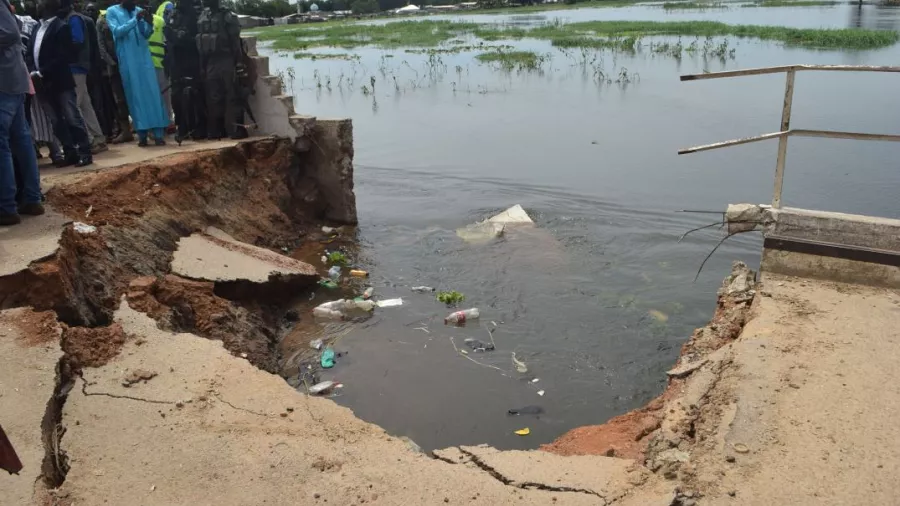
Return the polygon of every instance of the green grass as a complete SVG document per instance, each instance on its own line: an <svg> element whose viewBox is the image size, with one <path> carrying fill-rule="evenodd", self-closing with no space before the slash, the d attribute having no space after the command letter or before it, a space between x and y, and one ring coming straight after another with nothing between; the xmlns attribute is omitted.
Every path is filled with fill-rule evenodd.
<svg viewBox="0 0 900 506"><path fill-rule="evenodd" d="M561 1L553 4L543 4L517 7L513 8L509 7L502 7L465 11L474 14L517 14L533 12L539 12L591 8L614 8L635 5L643 2L640 0L591 0L572 4L566 4Z"/></svg>
<svg viewBox="0 0 900 506"><path fill-rule="evenodd" d="M842 4L842 2L826 0L798 0L794 1L786 0L762 0L754 3L742 4L742 7L748 8L759 7L800 7L823 6L833 6Z"/></svg>
<svg viewBox="0 0 900 506"><path fill-rule="evenodd" d="M818 48L851 49L866 49L890 46L898 41L898 32L857 29L801 29L773 26L733 25L710 21L593 21L565 24L558 22L530 29L512 28L464 22L424 20L395 22L382 25L366 25L343 21L297 28L269 27L258 31L260 41L271 41L274 50L303 50L313 47L330 47L353 48L364 46L384 48L433 48L466 35L473 35L485 41L494 41L532 38L552 41L557 47L608 47L621 48L621 42L634 38L657 36L695 36L700 37L729 36L776 41L795 46Z"/></svg>
<svg viewBox="0 0 900 506"><path fill-rule="evenodd" d="M702 2L688 1L686 2L666 2L662 5L665 10L694 10L717 9L729 8L726 5L718 2Z"/></svg>
<svg viewBox="0 0 900 506"><path fill-rule="evenodd" d="M360 24L349 21L339 21L291 29L285 29L281 27L269 27L259 30L258 35L259 41L272 41L272 48L278 50L300 50L315 47L330 47L353 48L364 46L371 46L383 48L414 47L434 47L459 35L473 31L478 27L476 23L423 20L394 22L382 25L372 25ZM286 25L294 28L299 25Z"/></svg>
<svg viewBox="0 0 900 506"><path fill-rule="evenodd" d="M573 37L560 37L551 39L551 43L554 47L567 48L583 48L606 49L611 49L623 51L633 51L638 40L636 37L614 38L598 38L582 36L577 36Z"/></svg>
<svg viewBox="0 0 900 506"><path fill-rule="evenodd" d="M734 25L710 21L679 21L667 22L645 21L590 21L561 25L551 25L537 28L523 35L520 29L507 30L495 29L489 33L483 27L480 32L497 40L505 38L515 39L529 37L554 40L561 40L567 37L571 40L581 40L592 48L596 37L607 37L686 36L710 37L715 36L729 36L777 41L796 46L820 48L865 49L889 46L897 42L900 37L896 31L888 31L857 29L800 29L774 26Z"/></svg>
<svg viewBox="0 0 900 506"><path fill-rule="evenodd" d="M510 72L515 71L521 72L536 71L540 72L544 69L544 65L550 61L550 56L546 54L539 54L529 51L496 51L492 52L482 53L476 56L476 59L483 63L496 64L502 70Z"/></svg>

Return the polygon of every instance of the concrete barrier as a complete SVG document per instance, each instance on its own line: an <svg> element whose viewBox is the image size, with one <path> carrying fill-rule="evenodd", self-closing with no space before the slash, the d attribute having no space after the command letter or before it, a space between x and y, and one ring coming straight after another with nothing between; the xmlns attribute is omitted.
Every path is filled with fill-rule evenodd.
<svg viewBox="0 0 900 506"><path fill-rule="evenodd" d="M900 288L900 220L862 215L791 208L776 209L766 206L739 204L730 206L725 214L730 234L757 229L763 231L764 241L761 268L763 272L894 288Z"/></svg>
<svg viewBox="0 0 900 506"><path fill-rule="evenodd" d="M295 113L292 95L286 94L281 78L270 73L269 57L259 55L257 48L257 38L245 35L242 39L245 50L254 63L257 76L255 91L248 101L257 123L257 134L285 137L293 140L294 148L299 154L301 163L311 166L319 186L326 196L329 206L326 212L326 218L339 223L357 224L357 217L353 184L353 149L352 122L349 118L325 119Z"/></svg>

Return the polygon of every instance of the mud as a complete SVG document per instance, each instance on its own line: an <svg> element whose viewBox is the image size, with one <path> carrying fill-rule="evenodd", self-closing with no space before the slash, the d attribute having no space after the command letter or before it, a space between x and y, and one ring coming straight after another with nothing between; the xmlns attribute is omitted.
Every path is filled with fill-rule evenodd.
<svg viewBox="0 0 900 506"><path fill-rule="evenodd" d="M679 361L670 373L670 379L666 389L663 393L644 407L616 417L601 425L579 427L564 434L550 444L541 446L542 450L562 455L604 455L652 461L652 453L667 450L669 445L662 449L650 447L658 437L664 420L671 410L673 401L681 395L685 384L687 373L680 377L672 374L683 366L702 362L709 355L737 338L750 317L752 300L755 294L755 274L741 262L735 262L730 276L725 279L718 293L716 310L709 324L695 330L690 339L682 346ZM691 416L687 416L679 431L689 440L694 436L690 421Z"/></svg>

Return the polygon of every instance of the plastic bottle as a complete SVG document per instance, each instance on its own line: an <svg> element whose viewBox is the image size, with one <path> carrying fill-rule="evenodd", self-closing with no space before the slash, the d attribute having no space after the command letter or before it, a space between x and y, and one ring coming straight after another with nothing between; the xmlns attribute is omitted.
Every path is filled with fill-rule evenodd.
<svg viewBox="0 0 900 506"><path fill-rule="evenodd" d="M374 289L373 287L370 287L366 288L362 295L363 299L369 299L374 293Z"/></svg>
<svg viewBox="0 0 900 506"><path fill-rule="evenodd" d="M340 279L341 274L341 270L340 266L337 265L333 266L328 270L328 276L334 280L336 280Z"/></svg>
<svg viewBox="0 0 900 506"><path fill-rule="evenodd" d="M457 311L452 313L445 318L444 321L445 324L456 324L460 325L465 323L467 320L478 319L480 316L479 310L476 308L465 309L467 310Z"/></svg>
<svg viewBox="0 0 900 506"><path fill-rule="evenodd" d="M313 315L320 318L340 320L344 316L341 312L330 307L324 307L320 306L313 309Z"/></svg>
<svg viewBox="0 0 900 506"><path fill-rule="evenodd" d="M435 290L434 288L427 286L414 286L416 287L411 287L411 291L419 293L432 292L436 291Z"/></svg>
<svg viewBox="0 0 900 506"><path fill-rule="evenodd" d="M368 274L369 275L367 271L357 269L353 269L349 273L351 277L368 277Z"/></svg>
<svg viewBox="0 0 900 506"><path fill-rule="evenodd" d="M348 301L352 305L348 305L347 309L357 309L365 311L372 311L376 306L376 302L369 300L363 300L361 301Z"/></svg>

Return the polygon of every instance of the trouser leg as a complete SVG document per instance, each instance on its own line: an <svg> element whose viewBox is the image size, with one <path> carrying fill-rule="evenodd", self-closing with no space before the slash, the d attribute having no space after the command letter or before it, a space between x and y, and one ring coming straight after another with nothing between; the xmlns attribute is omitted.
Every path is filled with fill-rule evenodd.
<svg viewBox="0 0 900 506"><path fill-rule="evenodd" d="M172 94L169 85L169 79L166 77L164 69L160 68L155 68L158 85L160 90L162 103L167 117L171 122L172 118L172 99L171 101Z"/></svg>
<svg viewBox="0 0 900 506"><path fill-rule="evenodd" d="M129 110L121 77L117 68L111 69L110 83L115 104L115 112L116 122L120 131L118 141L123 142L127 142L133 139L130 121L129 120Z"/></svg>
<svg viewBox="0 0 900 506"><path fill-rule="evenodd" d="M17 180L21 183L21 198L24 203L37 203L41 201L40 181L33 141L25 113L25 94L0 94L0 212L7 214L17 214L16 200L18 187Z"/></svg>
<svg viewBox="0 0 900 506"><path fill-rule="evenodd" d="M73 73L76 85L75 93L76 95L76 104L90 137L91 143L105 143L105 137L100 127L91 99L90 92L87 86L87 74Z"/></svg>
<svg viewBox="0 0 900 506"><path fill-rule="evenodd" d="M227 101L227 91L225 87L225 80L218 77L211 77L204 81L207 102L208 127L207 129L209 138L214 139L222 138L226 136L225 125L225 112Z"/></svg>
<svg viewBox="0 0 900 506"><path fill-rule="evenodd" d="M0 93L0 214L17 214L16 197L17 189L16 176L11 145L11 132L17 107L16 105L19 100L24 100L24 95Z"/></svg>
<svg viewBox="0 0 900 506"><path fill-rule="evenodd" d="M57 137L61 134L69 136L70 147L66 149L66 141L61 138L67 158L74 149L77 156L91 158L91 141L86 126L77 105L77 97L74 89L61 92L56 95L54 107L58 122L62 124L62 128L58 130Z"/></svg>

